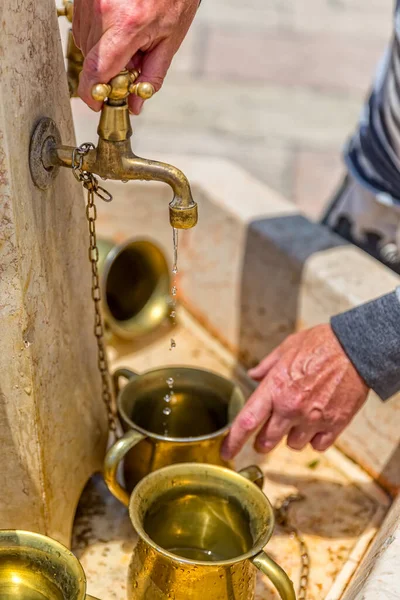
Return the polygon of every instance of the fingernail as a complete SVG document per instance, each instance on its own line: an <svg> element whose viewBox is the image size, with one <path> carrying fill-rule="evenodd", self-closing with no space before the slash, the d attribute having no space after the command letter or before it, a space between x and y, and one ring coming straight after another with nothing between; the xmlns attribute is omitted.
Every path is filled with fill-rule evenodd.
<svg viewBox="0 0 400 600"><path fill-rule="evenodd" d="M255 448L258 453L263 453L263 454L267 453L271 450L271 446L269 442L267 441L260 441L256 444Z"/></svg>

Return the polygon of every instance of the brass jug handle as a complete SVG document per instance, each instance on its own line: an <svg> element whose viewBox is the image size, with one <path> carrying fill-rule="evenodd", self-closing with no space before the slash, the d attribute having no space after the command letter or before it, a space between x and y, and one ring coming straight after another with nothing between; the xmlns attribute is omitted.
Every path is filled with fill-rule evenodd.
<svg viewBox="0 0 400 600"><path fill-rule="evenodd" d="M128 493L118 481L117 476L118 467L129 450L130 450L146 437L146 436L135 430L129 430L123 437L116 441L108 451L105 458L103 475L106 484L111 493L123 504L128 508L130 497Z"/></svg>
<svg viewBox="0 0 400 600"><path fill-rule="evenodd" d="M129 381L130 380L138 376L138 374L132 370L128 368L119 368L113 373L112 377L113 387L115 395L116 398L120 390L119 385L119 381L120 377L123 377Z"/></svg>
<svg viewBox="0 0 400 600"><path fill-rule="evenodd" d="M242 469L238 471L238 473L256 485L261 489L263 488L264 480L264 475L260 468L256 465L250 465L250 466Z"/></svg>
<svg viewBox="0 0 400 600"><path fill-rule="evenodd" d="M277 590L282 600L296 600L296 596L293 583L284 570L276 563L263 551L262 551L250 560L254 565L257 568L265 575L269 578Z"/></svg>

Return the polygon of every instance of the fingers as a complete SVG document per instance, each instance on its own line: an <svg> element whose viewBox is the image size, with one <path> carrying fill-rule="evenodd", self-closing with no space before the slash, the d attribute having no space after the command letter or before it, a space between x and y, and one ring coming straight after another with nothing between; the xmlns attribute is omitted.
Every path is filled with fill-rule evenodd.
<svg viewBox="0 0 400 600"><path fill-rule="evenodd" d="M337 433L333 432L321 432L316 434L311 441L311 444L314 449L320 452L326 451L335 441L337 437Z"/></svg>
<svg viewBox="0 0 400 600"><path fill-rule="evenodd" d="M85 59L79 85L78 92L81 97L92 109L97 111L101 109L102 104L93 100L91 93L92 87L98 83L106 83L113 77L119 73L129 62L131 58L139 48L126 43L126 36L123 36L113 28L109 28L101 37L87 55Z"/></svg>
<svg viewBox="0 0 400 600"><path fill-rule="evenodd" d="M249 376L256 381L261 381L278 361L281 355L281 350L279 346L268 355L255 367L249 370L248 373Z"/></svg>
<svg viewBox="0 0 400 600"><path fill-rule="evenodd" d="M273 450L279 443L289 432L292 426L292 419L285 418L275 412L274 411L271 417L258 434L254 445L257 452L263 453L267 453Z"/></svg>
<svg viewBox="0 0 400 600"><path fill-rule="evenodd" d="M74 40L77 47L80 48L81 39L81 0L74 0L74 4L73 21L72 28Z"/></svg>
<svg viewBox="0 0 400 600"><path fill-rule="evenodd" d="M141 66L141 75L136 82L148 82L152 84L156 91L159 91L163 83L168 70L171 64L174 54L174 46L165 39L142 57ZM144 101L143 99L132 94L129 98L129 107L131 112L138 115L142 108Z"/></svg>
<svg viewBox="0 0 400 600"><path fill-rule="evenodd" d="M314 427L298 426L292 428L289 433L287 440L287 445L294 450L300 451L305 448L308 443L310 443L319 430Z"/></svg>
<svg viewBox="0 0 400 600"><path fill-rule="evenodd" d="M226 460L234 458L249 438L263 423L270 418L271 412L271 399L266 385L260 384L259 388L255 391L235 420L229 434L224 443L221 452L222 457Z"/></svg>

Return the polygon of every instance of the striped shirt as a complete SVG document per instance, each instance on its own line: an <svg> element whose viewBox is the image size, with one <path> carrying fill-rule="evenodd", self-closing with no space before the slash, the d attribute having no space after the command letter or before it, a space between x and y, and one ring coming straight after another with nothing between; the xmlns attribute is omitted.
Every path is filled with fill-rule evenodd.
<svg viewBox="0 0 400 600"><path fill-rule="evenodd" d="M356 241L361 238L369 229L378 231L383 237L393 235L393 229L399 231L400 227L400 0L396 0L393 36L391 42L379 67L369 99L363 109L358 127L345 149L344 157L350 177L338 199L337 205L331 214L331 218L352 213ZM365 304L335 316L331 320L332 329L352 363L368 385L385 401L400 390L400 288L391 293Z"/></svg>
<svg viewBox="0 0 400 600"><path fill-rule="evenodd" d="M396 1L394 20L394 30L392 40L379 67L370 97L363 110L358 128L345 150L345 161L349 172L363 187L371 192L380 203L387 204L396 204L400 206L400 0Z"/></svg>

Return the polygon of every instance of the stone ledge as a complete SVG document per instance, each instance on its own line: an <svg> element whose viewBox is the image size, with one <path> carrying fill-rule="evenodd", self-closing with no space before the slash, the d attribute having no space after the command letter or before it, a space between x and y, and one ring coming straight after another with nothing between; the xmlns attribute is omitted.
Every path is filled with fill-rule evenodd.
<svg viewBox="0 0 400 600"><path fill-rule="evenodd" d="M346 243L323 227L309 221L297 211L295 207L235 165L225 160L167 156L166 160L180 167L188 176L199 204L200 219L197 228L181 235L180 278L179 286L187 307L200 321L244 362L249 364L257 360L293 330L328 321L331 315L390 291L399 284L400 278L358 249ZM400 401L397 397L384 405L371 393L368 402L339 440L338 447L382 484L387 490L396 491L400 483L398 418ZM168 187L157 184L138 184L130 186L116 183L107 185L115 194L115 203L99 206L99 231L117 240L136 235L150 237L157 241L171 258L171 233L168 223L167 205L170 195ZM346 600L374 600L378 597L396 597L398 586L396 571L400 541L399 513L400 503L396 501L367 557L344 596Z"/></svg>
<svg viewBox="0 0 400 600"><path fill-rule="evenodd" d="M255 363L296 329L308 327L329 320L330 316L390 291L400 284L400 278L358 249L348 244L325 228L306 219L294 206L234 164L225 160L171 155L164 158L182 168L192 182L194 195L199 203L199 226L180 235L180 273L179 288L184 302L191 313L247 366ZM397 397L384 405L373 394L338 442L338 446L393 493L400 486L400 472L398 468L399 434L396 424L400 401ZM170 192L167 186L148 184L109 184L118 200L108 206L100 205L102 231L120 239L128 236L145 234L156 240L167 254L171 256L171 233L168 223L167 208Z"/></svg>

